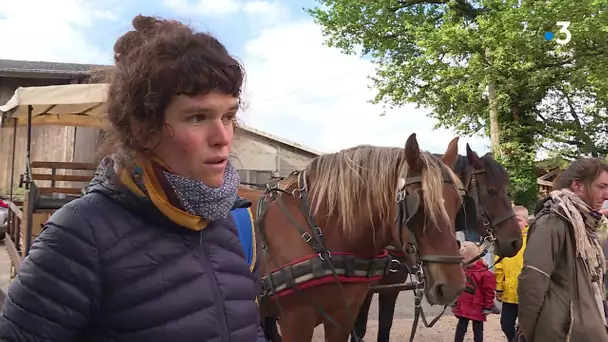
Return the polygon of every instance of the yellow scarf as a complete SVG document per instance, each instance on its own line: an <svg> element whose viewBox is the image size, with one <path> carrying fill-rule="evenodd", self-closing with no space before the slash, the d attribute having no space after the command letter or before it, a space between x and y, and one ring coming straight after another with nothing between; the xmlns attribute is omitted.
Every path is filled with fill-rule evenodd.
<svg viewBox="0 0 608 342"><path fill-rule="evenodd" d="M156 176L154 169L154 163L168 171L171 171L165 164L158 160L140 159L136 161L136 166L142 169L141 180L148 193L148 196L142 191L133 178L133 176L127 169L123 168L120 173L120 180L128 189L138 196L143 197L149 197L155 206L167 217L172 221L179 225L194 231L201 231L207 226L208 222L200 217L184 211L172 205L169 201L161 185ZM252 223L253 253L253 260L249 267L252 272L255 268L257 259L256 254L256 243L254 227ZM257 297L256 297L255 301L259 306ZM251 216L251 222L253 222L253 216ZM252 215L250 209L248 214Z"/></svg>
<svg viewBox="0 0 608 342"><path fill-rule="evenodd" d="M127 188L138 196L143 197L149 197L152 202L164 215L177 224L186 228L196 231L201 231L207 226L208 222L200 217L189 213L178 208L170 203L160 183L157 178L154 169L156 163L158 165L169 171L171 170L161 162L157 160L152 161L148 159L138 159L135 165L142 170L141 177L141 181L147 192L148 196L142 191L133 178L134 176L124 167L120 173L120 180Z"/></svg>

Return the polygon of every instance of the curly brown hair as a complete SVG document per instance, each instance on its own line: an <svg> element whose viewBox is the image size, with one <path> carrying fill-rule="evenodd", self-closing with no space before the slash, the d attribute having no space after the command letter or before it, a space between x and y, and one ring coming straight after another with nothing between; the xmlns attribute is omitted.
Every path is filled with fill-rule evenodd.
<svg viewBox="0 0 608 342"><path fill-rule="evenodd" d="M119 161L126 162L136 153L146 153L144 146L152 139L160 135L165 125L165 110L175 94L192 96L203 95L214 91L240 98L244 75L243 67L226 49L218 40L209 34L200 32L178 21L139 15L131 21L134 29L121 36L114 45L114 54L115 66L109 76L110 84L107 103L109 127L104 134L104 154L119 152Z"/></svg>

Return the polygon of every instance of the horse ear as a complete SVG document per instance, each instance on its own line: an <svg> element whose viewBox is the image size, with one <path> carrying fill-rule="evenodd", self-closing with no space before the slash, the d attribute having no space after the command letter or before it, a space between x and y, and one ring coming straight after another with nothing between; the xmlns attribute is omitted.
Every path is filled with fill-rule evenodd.
<svg viewBox="0 0 608 342"><path fill-rule="evenodd" d="M455 162L457 157L458 157L458 143L459 137L456 137L449 143L448 147L445 152L441 159L447 166L451 167L454 163Z"/></svg>
<svg viewBox="0 0 608 342"><path fill-rule="evenodd" d="M467 159L469 164L475 168L483 168L483 164L480 159L476 152L475 152L471 149L469 144L467 143L466 147Z"/></svg>
<svg viewBox="0 0 608 342"><path fill-rule="evenodd" d="M420 152L419 145L416 138L416 133L412 133L408 138L406 142L405 149L405 153L408 166L411 170L416 171L421 171L422 166L420 158Z"/></svg>

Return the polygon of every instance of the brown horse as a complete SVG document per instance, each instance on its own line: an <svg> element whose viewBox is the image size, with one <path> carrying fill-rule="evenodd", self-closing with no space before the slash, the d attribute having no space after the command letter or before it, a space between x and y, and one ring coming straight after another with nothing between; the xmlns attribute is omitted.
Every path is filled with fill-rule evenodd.
<svg viewBox="0 0 608 342"><path fill-rule="evenodd" d="M347 341L355 320L354 314L364 300L372 282L387 274L391 262L384 248L395 240L419 264L424 272L424 290L429 303L446 304L452 302L464 288L465 280L453 227L458 213L462 210L461 182L445 164L451 165L457 157L457 149L447 149L442 161L428 153L421 153L415 135L411 134L404 149L368 146L360 146L321 156L313 160L305 170L293 174L265 192L241 188L239 195L253 202L257 231L257 239L261 252L262 296L261 305L262 316L279 316L282 336L285 341L311 341L315 325L324 323L326 341Z"/></svg>
<svg viewBox="0 0 608 342"><path fill-rule="evenodd" d="M470 222L466 227L462 226L456 227L457 230L476 229L478 234L494 244L496 254L502 257L511 257L518 252L522 244L521 230L511 207L507 194L508 176L503 166L492 158L492 154L487 154L480 158L467 144L467 156L459 156L451 166L465 186L468 194L475 200L477 222ZM396 301L400 292L398 290L384 289L378 293L379 322L377 340L381 342L389 341ZM370 292L361 306L355 326L355 335L350 339L354 342L365 335L369 309L374 294ZM408 274L407 270L403 269L401 271L390 274L378 282L379 286L403 283L407 278ZM394 251L392 256L404 263L406 256ZM457 149L458 138L454 138L450 144L451 148Z"/></svg>

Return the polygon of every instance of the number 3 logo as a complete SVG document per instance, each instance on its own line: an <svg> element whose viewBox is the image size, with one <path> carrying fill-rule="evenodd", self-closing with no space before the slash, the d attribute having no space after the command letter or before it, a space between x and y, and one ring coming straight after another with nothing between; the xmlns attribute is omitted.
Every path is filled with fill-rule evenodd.
<svg viewBox="0 0 608 342"><path fill-rule="evenodd" d="M561 44L559 45L564 45L570 42L572 37L572 35L568 28L570 26L571 22L567 21L559 21L555 23L560 27L559 32L565 34L565 38L564 39L560 38L556 39L556 43Z"/></svg>

